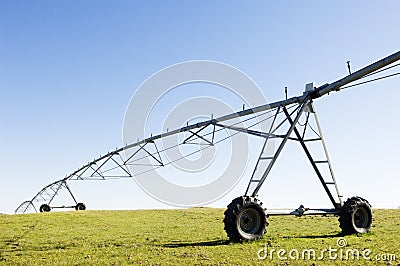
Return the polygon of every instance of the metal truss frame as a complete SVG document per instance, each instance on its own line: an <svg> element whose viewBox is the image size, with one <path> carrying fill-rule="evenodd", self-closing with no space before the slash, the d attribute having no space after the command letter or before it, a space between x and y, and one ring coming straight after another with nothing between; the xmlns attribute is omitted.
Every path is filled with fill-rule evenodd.
<svg viewBox="0 0 400 266"><path fill-rule="evenodd" d="M264 143L248 185L246 189L245 195L256 196L261 188L282 151L288 141L294 141L300 144L317 176L334 207L333 209L307 209L302 206L291 212L278 214L292 214L300 216L304 214L338 214L342 202L318 119L312 101L333 91L339 91L347 84L390 68L381 69L395 62L400 60L400 52L397 52L355 72L335 82L318 87L309 87L302 95L273 103L259 106L194 124L144 139L117 149L102 156L83 166L64 178L50 184L38 192L31 200L25 201L14 211L18 213L24 213L31 210L37 211L36 205L42 203L51 204L62 189L66 189L76 204L76 199L68 185L69 180L103 180L117 178L130 178L154 169L165 166L171 163L163 161L161 154L169 148L160 150L157 141L166 137L186 132L190 134L180 145L193 143L194 138L203 142L206 146L210 147L224 140L216 140L215 135L219 130L226 129L255 136L264 138ZM250 126L242 127L232 122L241 117L247 117L247 121L264 115L268 115L267 119L272 120L269 130L265 132L254 130L253 127L266 119L257 122ZM320 141L326 157L322 160L315 160L306 143ZM270 139L281 139L279 146L270 157L263 154ZM306 138L306 131L310 124L310 119L314 119L318 130L311 129L316 133L317 138ZM270 161L260 177L255 174L260 162L266 160ZM131 173L130 166L147 166L151 168L138 173ZM330 177L323 176L319 168L324 164L329 166ZM299 120L304 114L307 118L303 128L303 133L299 129ZM126 159L120 154L129 150L133 152ZM278 130L283 128L288 127L284 134L278 134ZM213 127L211 132L205 133L205 128ZM277 118L284 115L282 121ZM334 194L329 186L334 188Z"/></svg>

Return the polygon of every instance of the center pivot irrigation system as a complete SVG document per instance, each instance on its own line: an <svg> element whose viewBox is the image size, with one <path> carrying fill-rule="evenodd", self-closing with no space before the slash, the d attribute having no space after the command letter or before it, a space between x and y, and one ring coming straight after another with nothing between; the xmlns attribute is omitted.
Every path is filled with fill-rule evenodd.
<svg viewBox="0 0 400 266"><path fill-rule="evenodd" d="M268 224L267 217L271 215L328 215L339 216L340 227L345 234L369 232L373 219L371 207L368 201L360 197L352 197L343 202L335 178L313 102L318 98L331 92L355 86L400 74L400 72L388 75L382 77L382 72L400 65L394 63L400 59L400 52L397 52L332 83L317 87L312 83L306 85L306 89L302 95L265 105L255 107L231 114L190 125L165 133L153 136L117 149L85 165L66 177L48 185L41 190L30 200L24 202L16 209L15 213L23 213L35 211L48 212L55 208L74 208L78 210L85 210L86 206L82 203L78 203L67 183L73 180L102 180L116 178L130 178L158 168L164 167L174 162L165 160L163 153L169 149L186 144L196 138L205 142L211 147L227 139L227 137L217 138L220 132L229 130L235 134L249 134L263 139L263 145L244 195L236 198L229 204L224 214L225 231L231 241L256 240L264 235ZM299 143L303 150L334 208L318 209L306 208L302 205L294 210L279 212L265 209L257 198L258 193L288 140ZM177 134L190 134L184 141L172 147L159 149L159 140ZM70 195L75 203L73 206L52 206L53 200L63 189ZM140 169L134 174L131 166L139 165L144 158L152 162L147 170ZM254 129L255 126L269 120L268 132ZM280 140L276 146L271 149L271 140ZM247 124L235 122L244 116ZM322 152L312 153L316 145ZM129 149L129 156L124 157L122 153L126 154ZM358 83L354 82L365 78L369 78ZM379 77L373 76L380 73Z"/></svg>

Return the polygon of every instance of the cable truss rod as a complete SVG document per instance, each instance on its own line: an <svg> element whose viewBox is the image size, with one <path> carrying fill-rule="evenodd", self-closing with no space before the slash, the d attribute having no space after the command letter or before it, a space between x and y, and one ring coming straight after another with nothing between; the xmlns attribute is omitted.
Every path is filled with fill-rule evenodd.
<svg viewBox="0 0 400 266"><path fill-rule="evenodd" d="M343 86L359 79L378 70L399 60L400 60L400 51L395 53L382 59L363 68L341 79L330 84L326 84L319 87L314 90L316 91L311 92L311 96L313 99L318 98L332 91L339 91Z"/></svg>
<svg viewBox="0 0 400 266"><path fill-rule="evenodd" d="M309 91L300 96L294 97L284 100L247 109L234 113L222 116L218 118L208 120L190 125L144 139L137 142L125 146L107 154L91 162L90 165L104 159L111 155L116 154L127 149L143 144L149 143L159 139L198 128L206 127L210 125L215 125L221 122L269 110L297 103L300 104L309 99L318 98L332 91L339 91L342 86L357 80L396 61L400 60L400 51L399 51L351 74L341 79L330 84L326 84L317 88L313 91ZM77 170L72 174L64 178L64 180L69 180L72 176L89 165L86 165Z"/></svg>
<svg viewBox="0 0 400 266"><path fill-rule="evenodd" d="M181 128L157 135L151 137L129 145L121 149L122 150L165 137L197 128L203 127L220 122L222 122L240 117L249 115L264 111L270 110L279 107L283 107L288 105L297 103L301 104L307 99L313 99L318 98L332 91L339 91L343 86L359 79L371 73L395 62L400 60L400 51L395 53L361 69L345 77L330 84L323 85L317 88L313 91L305 92L303 95L272 103L251 108L241 111L205 121L190 125Z"/></svg>
<svg viewBox="0 0 400 266"><path fill-rule="evenodd" d="M338 91L345 85L362 78L399 60L400 60L400 51L399 51L359 70L345 77L330 84L329 83L305 92L299 96L268 104L258 106L234 113L222 116L221 117L204 121L190 125L164 133L150 137L117 149L102 156L83 166L64 178L53 183L52 183L41 190L30 202L32 203L37 197L42 195L42 193L46 193L46 189L59 182L70 180L74 177L81 171L109 157L117 155L121 152L134 147L149 143L154 143L155 140L181 133L204 127L211 125L215 126L222 122L266 111L284 107L293 104L299 104L299 106L310 100L320 97L332 91ZM259 134L254 131L250 132L256 135ZM125 171L127 171L120 164L119 166ZM283 140L287 141L288 137Z"/></svg>

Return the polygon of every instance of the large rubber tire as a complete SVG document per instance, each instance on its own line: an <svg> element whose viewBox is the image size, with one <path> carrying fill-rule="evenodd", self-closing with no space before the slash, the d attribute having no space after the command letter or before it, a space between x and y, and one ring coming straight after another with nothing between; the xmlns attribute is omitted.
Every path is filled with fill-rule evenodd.
<svg viewBox="0 0 400 266"><path fill-rule="evenodd" d="M371 206L368 201L360 197L351 197L345 202L341 208L341 211L339 219L340 227L342 229L342 233L346 235L348 234L361 233L366 233L370 231L373 219L373 216Z"/></svg>
<svg viewBox="0 0 400 266"><path fill-rule="evenodd" d="M49 212L51 211L51 207L47 204L42 204L39 209L40 212Z"/></svg>
<svg viewBox="0 0 400 266"><path fill-rule="evenodd" d="M257 200L256 198L247 196L236 197L227 207L227 209L224 213L224 222L225 226L224 228L231 242L235 242L248 241L255 240L261 238L265 234L268 223L264 208L261 207L262 203Z"/></svg>
<svg viewBox="0 0 400 266"><path fill-rule="evenodd" d="M80 210L86 210L86 208L85 204L81 203L77 203L77 206L76 204L75 208L77 211Z"/></svg>

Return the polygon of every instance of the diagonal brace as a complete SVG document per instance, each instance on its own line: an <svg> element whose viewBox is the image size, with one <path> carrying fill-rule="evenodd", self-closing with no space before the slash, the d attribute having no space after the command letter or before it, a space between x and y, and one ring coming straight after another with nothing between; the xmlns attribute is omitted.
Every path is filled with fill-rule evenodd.
<svg viewBox="0 0 400 266"><path fill-rule="evenodd" d="M208 140L204 137L198 134L202 131L209 126L207 125L194 132L190 130L188 130L192 135L187 138L183 141L183 144L187 144L189 140L195 136L196 136L201 139L203 140L212 146L213 146L213 142ZM214 125L214 129L215 131L215 127ZM214 134L214 131L213 132Z"/></svg>
<svg viewBox="0 0 400 266"><path fill-rule="evenodd" d="M334 198L332 194L326 184L317 166L312 157L312 156L304 142L299 132L295 126L297 122L293 122L290 116L289 117L285 108L284 111L287 116L288 116L288 120L291 124L293 128L294 132L307 156L313 168L316 173L328 196L335 208L340 208L340 204L337 203Z"/></svg>
<svg viewBox="0 0 400 266"><path fill-rule="evenodd" d="M257 194L264 182L271 170L286 143L294 129L296 124L299 120L301 116L308 101L306 101L302 103L302 105L297 109L299 109L298 113L296 116L294 121L291 125L284 138L281 142L273 158L270 162L267 168L261 178L257 186L253 192L252 195L253 197L257 195ZM290 116L286 109L285 106L282 107L284 111L286 116L288 116L288 120L291 121L291 120Z"/></svg>

